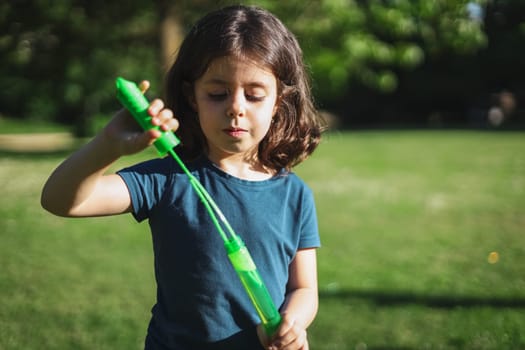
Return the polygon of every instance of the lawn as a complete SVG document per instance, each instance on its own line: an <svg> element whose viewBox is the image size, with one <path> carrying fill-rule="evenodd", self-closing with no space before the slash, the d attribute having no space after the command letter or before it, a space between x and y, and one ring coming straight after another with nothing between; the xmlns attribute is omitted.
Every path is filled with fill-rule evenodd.
<svg viewBox="0 0 525 350"><path fill-rule="evenodd" d="M309 332L312 349L525 349L525 180L525 134L516 132L446 131L363 131L328 134L314 156L296 169L315 192L323 246L319 251L320 311ZM0 152L0 179L4 193L0 198L0 349L141 349L155 293L151 244L147 224L135 224L130 216L87 219L63 219L46 214L39 206L39 193L47 176L66 154L39 154ZM121 160L115 168L156 155L152 148L142 154Z"/></svg>
<svg viewBox="0 0 525 350"><path fill-rule="evenodd" d="M40 121L39 120L23 121L16 119L12 118L8 118L0 114L0 134L6 133L15 134L21 134L29 132L33 133L52 132L69 132L71 128L64 125L49 122L44 120Z"/></svg>

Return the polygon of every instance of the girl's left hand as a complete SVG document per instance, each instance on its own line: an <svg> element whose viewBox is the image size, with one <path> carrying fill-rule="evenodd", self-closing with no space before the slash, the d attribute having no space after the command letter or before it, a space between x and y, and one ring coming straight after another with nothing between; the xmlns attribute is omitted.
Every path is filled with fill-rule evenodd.
<svg viewBox="0 0 525 350"><path fill-rule="evenodd" d="M257 327L257 333L259 338L265 349L270 350L307 350L309 349L306 330L296 323L295 320L286 314L283 314L281 323L275 334L271 337L267 336L261 323Z"/></svg>

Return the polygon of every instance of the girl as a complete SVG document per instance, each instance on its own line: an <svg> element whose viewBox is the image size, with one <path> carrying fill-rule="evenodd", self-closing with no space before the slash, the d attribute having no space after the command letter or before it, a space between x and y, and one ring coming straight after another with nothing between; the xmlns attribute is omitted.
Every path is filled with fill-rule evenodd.
<svg viewBox="0 0 525 350"><path fill-rule="evenodd" d="M145 343L145 349L308 349L306 330L315 317L318 305L316 259L316 249L320 244L312 192L290 169L310 155L319 143L322 124L313 106L300 48L295 38L279 20L266 11L255 7L233 6L210 13L193 26L182 44L175 62L167 75L166 103L159 99L153 100L148 110L154 124L165 130L176 130L182 142L176 150L186 162L191 172L209 192L246 244L282 316L282 323L272 338L265 335L252 305L228 260L220 238L184 174L170 157L147 161L112 174L106 174L108 167L119 157L141 151L159 137L159 131L138 132L136 124L126 111L120 111L94 139L63 162L51 175L42 192L42 207L57 215L75 217L111 215L131 212L138 221L148 219L152 234L157 295Z"/></svg>

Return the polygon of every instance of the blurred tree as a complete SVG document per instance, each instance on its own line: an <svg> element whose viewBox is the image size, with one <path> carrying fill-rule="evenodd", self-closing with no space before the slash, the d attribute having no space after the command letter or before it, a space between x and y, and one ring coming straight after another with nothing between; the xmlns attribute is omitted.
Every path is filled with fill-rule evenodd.
<svg viewBox="0 0 525 350"><path fill-rule="evenodd" d="M195 20L213 9L240 1L184 0L155 0L151 2L128 0L126 4L99 0L12 0L0 3L0 82L4 88L0 92L0 114L29 119L46 119L76 124L79 136L90 132L90 118L102 113L106 114L119 107L114 98L113 80L118 74L134 80L147 78L152 81L152 95L158 95L161 88L162 75L172 61L184 33ZM320 0L314 1L294 0L256 0L240 2L260 5L275 13L297 34L313 76L316 98L326 108L343 104L352 86L389 95L399 90L399 86L409 73L445 57L455 59L458 69L472 63L471 57L487 45L484 24L479 15L483 10L504 12L510 8L507 4L521 2L517 0ZM498 46L498 50L512 52L509 48Z"/></svg>
<svg viewBox="0 0 525 350"><path fill-rule="evenodd" d="M98 0L13 0L0 3L0 82L4 88L0 92L0 114L31 120L51 120L75 125L76 135L82 136L92 133L93 119L101 113L106 117L111 110L119 107L114 98L114 78L119 75L135 80L149 79L152 83L152 95L160 94L162 76L172 60L186 28L203 13L220 6L221 2L205 0L188 1L156 0L151 2L134 0L123 3Z"/></svg>
<svg viewBox="0 0 525 350"><path fill-rule="evenodd" d="M70 0L19 0L4 2L0 6L0 75L3 88L0 93L1 113L22 118L52 120L67 122L76 120L77 134L83 135L89 132L89 119L103 109L116 108L112 102L114 77L119 73L133 78L158 77L156 64L158 53L157 34L156 19L147 2L131 0L124 6L118 3L95 0L76 1Z"/></svg>
<svg viewBox="0 0 525 350"><path fill-rule="evenodd" d="M519 0L493 0L488 3L486 11L485 27L489 42L488 47L482 51L483 69L488 78L488 82L491 89L502 89L523 90L525 86L523 78L525 75L525 64L523 64L525 59L525 1Z"/></svg>
<svg viewBox="0 0 525 350"><path fill-rule="evenodd" d="M468 10L469 3L482 5L485 1L453 0L323 0L308 2L297 0L290 0L283 3L264 1L266 6L281 16L298 36L302 43L306 58L310 62L317 88L317 94L321 100L327 102L340 100L350 86L357 83L376 91L391 93L398 87L398 72L410 70L420 66L428 56L457 55L474 52L487 45L481 21L472 19Z"/></svg>
<svg viewBox="0 0 525 350"><path fill-rule="evenodd" d="M345 106L345 114L349 123L366 125L412 125L441 127L454 126L489 127L488 113L501 95L513 97L515 106L512 113L505 116L505 122L497 127L522 127L525 123L525 112L523 108L525 100L525 83L522 78L525 74L525 66L522 62L525 55L525 2L518 0L490 0L483 7L473 2L466 5L470 19L482 26L486 42L482 47L459 50L455 47L445 47L441 50L427 53L424 62L411 70L397 70L398 88L391 94L377 94L354 88L346 100L353 101L352 106Z"/></svg>

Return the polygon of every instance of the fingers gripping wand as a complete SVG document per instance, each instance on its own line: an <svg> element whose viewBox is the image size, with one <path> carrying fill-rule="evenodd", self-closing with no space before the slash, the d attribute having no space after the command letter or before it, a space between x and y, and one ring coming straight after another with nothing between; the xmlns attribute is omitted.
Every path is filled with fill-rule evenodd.
<svg viewBox="0 0 525 350"><path fill-rule="evenodd" d="M206 209L214 225L218 231L222 239L230 261L240 279L260 318L266 333L270 336L275 332L281 321L281 317L264 283L261 278L250 254L241 238L237 235L217 205L199 181L193 176L173 149L180 141L172 131L164 131L154 144L161 156L170 154L188 177L191 185ZM147 111L149 103L136 84L120 77L116 79L117 97L121 103L132 115L144 130L160 127L152 125ZM221 227L221 222L227 232Z"/></svg>

